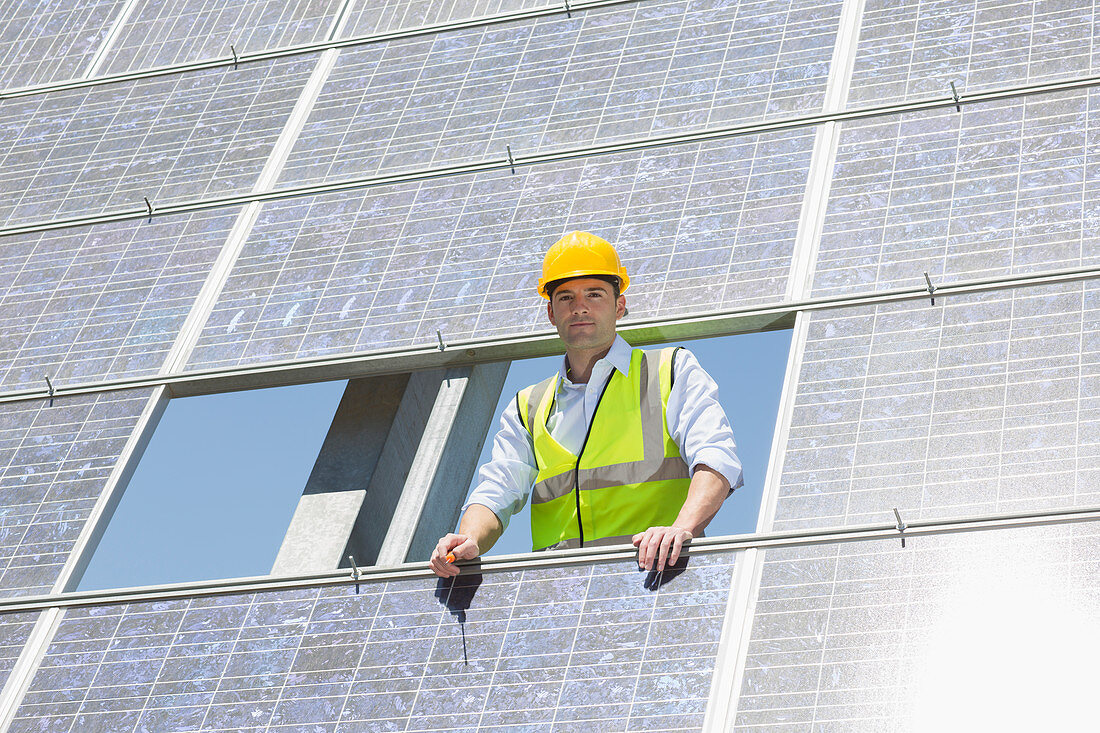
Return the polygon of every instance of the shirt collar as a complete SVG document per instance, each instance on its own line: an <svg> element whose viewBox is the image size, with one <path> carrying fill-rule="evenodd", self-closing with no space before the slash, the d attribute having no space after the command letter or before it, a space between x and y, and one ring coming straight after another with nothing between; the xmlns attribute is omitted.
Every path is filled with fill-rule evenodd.
<svg viewBox="0 0 1100 733"><path fill-rule="evenodd" d="M601 360L597 361L597 365L602 361L606 361L625 376L628 376L632 352L632 348L618 333L608 353ZM563 356L559 369L559 375L562 383L571 383L566 374L566 360Z"/></svg>

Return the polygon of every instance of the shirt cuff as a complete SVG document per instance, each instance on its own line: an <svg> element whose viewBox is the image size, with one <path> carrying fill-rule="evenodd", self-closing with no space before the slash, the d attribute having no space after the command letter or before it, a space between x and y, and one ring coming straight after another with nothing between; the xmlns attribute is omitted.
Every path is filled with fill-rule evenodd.
<svg viewBox="0 0 1100 733"><path fill-rule="evenodd" d="M743 473L741 464L736 458L732 459L726 452L715 448L701 448L694 458L690 473L694 475L695 467L699 465L705 465L722 475L728 481L731 491L743 486Z"/></svg>

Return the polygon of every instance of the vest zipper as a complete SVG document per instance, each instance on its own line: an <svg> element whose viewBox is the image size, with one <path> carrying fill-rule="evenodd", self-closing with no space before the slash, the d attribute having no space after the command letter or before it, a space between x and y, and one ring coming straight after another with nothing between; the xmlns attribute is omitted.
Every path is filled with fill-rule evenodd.
<svg viewBox="0 0 1100 733"><path fill-rule="evenodd" d="M580 463L599 409L600 404L605 393L616 371L613 367L611 372L600 393L595 407L593 413L592 419L587 427L585 437L577 456L577 460L574 471L574 489L576 504L578 527L579 543L580 547L584 547L584 541L583 524L581 518L581 506L579 484L579 469Z"/></svg>

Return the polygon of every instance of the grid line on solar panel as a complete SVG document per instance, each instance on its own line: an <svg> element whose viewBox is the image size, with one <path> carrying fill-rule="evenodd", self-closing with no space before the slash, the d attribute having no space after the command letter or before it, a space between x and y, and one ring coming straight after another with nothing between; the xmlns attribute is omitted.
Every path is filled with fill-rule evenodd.
<svg viewBox="0 0 1100 733"><path fill-rule="evenodd" d="M326 41L329 29L344 0L298 0L288 3L281 0L253 0L245 4L228 0L189 0L185 2L162 3L151 0L139 0L139 4L121 34L102 69L102 74L108 75L232 56L231 44L239 56L274 49Z"/></svg>
<svg viewBox="0 0 1100 733"><path fill-rule="evenodd" d="M557 233L574 227L597 231L618 245L632 274L631 309L639 318L694 313L779 299L783 296L813 137L809 130L791 134L747 137L700 145L685 145L529 169L513 175L498 172L305 198L266 204L200 337L189 366L200 368L435 343L437 328L447 340L520 333L544 325L532 283L544 249Z"/></svg>
<svg viewBox="0 0 1100 733"><path fill-rule="evenodd" d="M804 354L776 510L775 530L889 521L896 506L907 519L928 519L983 513L1087 506L1100 501L1100 402L1096 397L1100 368L1098 283L1090 282L1014 289L929 304L907 303L813 314Z"/></svg>
<svg viewBox="0 0 1100 733"><path fill-rule="evenodd" d="M314 56L294 60L243 65L238 71L215 70L149 79L0 102L0 166L7 172L0 186L0 214L7 225L140 206L145 195L156 205L248 191L261 169L315 63Z"/></svg>
<svg viewBox="0 0 1100 733"><path fill-rule="evenodd" d="M220 251L238 210L232 209L191 214L10 237L0 251L0 365L0 387L6 390L43 386L47 375L57 389L69 383L124 378L157 373Z"/></svg>
<svg viewBox="0 0 1100 733"><path fill-rule="evenodd" d="M890 0L867 0L849 95L850 106L894 102L950 93L949 82L955 81L960 93L1096 74L1100 67L1092 39L1098 34L1097 17L1091 0L1037 1L972 0L956 3L901 3Z"/></svg>
<svg viewBox="0 0 1100 733"><path fill-rule="evenodd" d="M573 18L551 17L398 40L343 52L315 107L280 181L284 187L442 165L503 158L508 144L517 157L562 148L718 127L821 109L840 3L794 3L777 8L774 4L721 2L704 4L682 0L665 1L593 10Z"/></svg>
<svg viewBox="0 0 1100 733"><path fill-rule="evenodd" d="M50 0L29 3L24 0L3 0L0 4L0 16L4 21L0 34L0 89L29 86L79 78L104 40L114 18L124 3L120 0L95 0L79 3Z"/></svg>
<svg viewBox="0 0 1100 733"><path fill-rule="evenodd" d="M1043 664L1057 675L1074 674L1073 654L1090 651L1100 610L1097 600L1099 539L1094 525L1030 529L992 530L915 540L904 550L894 541L767 551L738 704L737 729L781 730L791 725L851 723L871 710L894 727L921 728L919 716L930 709L928 682L933 678L965 689L967 709L980 697L978 679L994 679L993 688L1006 689L1000 675L1036 668L1034 650L1071 649L1064 664ZM1025 640L1003 646L1013 659L1009 664L998 653L1005 639L1024 630ZM936 689L936 712L951 702L947 689ZM952 676L960 674L972 682L963 685ZM999 713L983 713L983 724ZM1016 716L1027 707L1009 706ZM1045 709L1051 697L1039 694Z"/></svg>
<svg viewBox="0 0 1100 733"><path fill-rule="evenodd" d="M950 111L921 112L896 118L845 123L836 158L830 198L817 259L814 296L920 284L926 271L936 283L1100 264L1098 162L1090 152L1100 135L1094 116L1100 104L1100 91L1078 91L1034 96L968 107L961 116Z"/></svg>
<svg viewBox="0 0 1100 733"><path fill-rule="evenodd" d="M149 397L150 390L133 391L58 398L52 407L47 400L0 405L0 558L0 595L11 597L50 591L101 492Z"/></svg>
<svg viewBox="0 0 1100 733"><path fill-rule="evenodd" d="M562 3L556 3L545 0L474 0L462 3L440 3L429 0L360 0L353 5L342 37L347 38L372 35L481 17L486 17L518 11L550 7L555 7L564 11ZM584 3L579 2L571 4L579 9Z"/></svg>
<svg viewBox="0 0 1100 733"><path fill-rule="evenodd" d="M348 586L69 609L22 703L13 731L40 724L218 730L246 724L267 729L360 724L389 720L408 730L458 715L472 727L519 724L532 717L605 718L608 708L599 690L618 696L617 717L671 714L701 715L723 616L696 613L696 602L722 607L730 582L732 555L693 558L687 570L656 593L643 587L645 576L627 563L492 574L462 581L456 589L422 579L366 583L358 596ZM696 652L693 661L668 665L665 657L638 654L633 640L657 632L670 647L687 639ZM620 622L610 634L600 626L606 613L626 620L636 613L665 620ZM621 682L641 678L639 689Z"/></svg>
<svg viewBox="0 0 1100 733"><path fill-rule="evenodd" d="M0 616L0 690L6 685L9 677L29 638L32 630L40 614L36 613L5 613Z"/></svg>

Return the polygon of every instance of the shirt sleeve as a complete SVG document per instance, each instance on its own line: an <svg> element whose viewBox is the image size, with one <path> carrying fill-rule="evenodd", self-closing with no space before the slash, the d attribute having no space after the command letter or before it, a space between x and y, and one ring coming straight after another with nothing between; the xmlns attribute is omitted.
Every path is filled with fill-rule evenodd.
<svg viewBox="0 0 1100 733"><path fill-rule="evenodd" d="M463 507L463 512L472 504L480 504L492 510L501 522L503 528L507 528L511 516L521 510L525 505L537 475L537 469L531 437L520 421L516 403L513 399L502 412L499 429L494 438L490 460L480 467L477 484Z"/></svg>
<svg viewBox="0 0 1100 733"><path fill-rule="evenodd" d="M726 478L732 490L743 485L742 466L736 452L736 444L730 423L718 399L718 387L714 380L702 367L694 355L686 349L680 349L675 356L672 390L667 404L666 417L669 433L678 445L685 461L693 474L697 466L706 465Z"/></svg>

